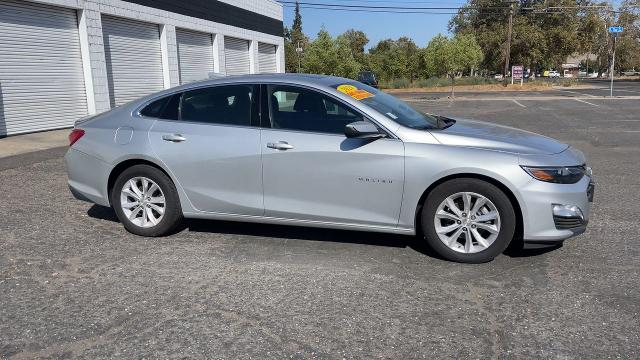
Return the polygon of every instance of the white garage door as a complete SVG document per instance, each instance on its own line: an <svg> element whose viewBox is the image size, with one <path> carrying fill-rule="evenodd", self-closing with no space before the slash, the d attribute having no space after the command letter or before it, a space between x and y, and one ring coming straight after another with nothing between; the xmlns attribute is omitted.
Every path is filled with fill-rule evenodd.
<svg viewBox="0 0 640 360"><path fill-rule="evenodd" d="M76 11L68 9L34 4L22 1L0 1L0 136L72 126L74 121L87 114L87 105L80 49Z"/></svg>
<svg viewBox="0 0 640 360"><path fill-rule="evenodd" d="M258 50L258 65L260 73L273 73L277 72L276 57L276 46L271 44L259 43Z"/></svg>
<svg viewBox="0 0 640 360"><path fill-rule="evenodd" d="M102 22L106 63L111 106L114 107L138 98L163 89L164 85L162 69L161 51L158 25L119 18L104 16Z"/></svg>
<svg viewBox="0 0 640 360"><path fill-rule="evenodd" d="M214 71L213 43L211 34L203 33L180 29L176 29L176 36L178 51L178 56L180 79L180 83L183 84L208 78L209 73Z"/></svg>
<svg viewBox="0 0 640 360"><path fill-rule="evenodd" d="M227 75L238 75L250 73L249 42L250 41L229 37L224 37L225 51L225 67Z"/></svg>

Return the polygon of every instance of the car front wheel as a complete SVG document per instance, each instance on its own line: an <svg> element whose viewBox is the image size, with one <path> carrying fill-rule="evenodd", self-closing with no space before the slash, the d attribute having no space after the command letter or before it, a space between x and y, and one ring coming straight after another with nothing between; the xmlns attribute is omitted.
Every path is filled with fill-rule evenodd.
<svg viewBox="0 0 640 360"><path fill-rule="evenodd" d="M439 185L429 195L424 206L421 219L426 239L431 248L444 258L454 261L468 263L480 263L490 261L505 250L514 236L516 220L514 209L508 197L498 188L492 184L478 179L455 179Z"/></svg>
<svg viewBox="0 0 640 360"><path fill-rule="evenodd" d="M111 201L117 216L125 228L130 232L136 235L154 237L168 234L180 223L182 216L178 195L173 183L167 175L158 169L148 165L135 165L123 171L116 180L111 193Z"/></svg>

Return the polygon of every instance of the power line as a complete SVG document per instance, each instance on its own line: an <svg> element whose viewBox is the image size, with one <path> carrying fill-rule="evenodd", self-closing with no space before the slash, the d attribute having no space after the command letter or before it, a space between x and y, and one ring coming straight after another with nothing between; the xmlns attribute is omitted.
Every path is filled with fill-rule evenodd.
<svg viewBox="0 0 640 360"><path fill-rule="evenodd" d="M283 4L294 5L296 4L310 6L319 6L331 8L331 7L342 8L366 9L367 10L371 9L400 10L458 10L462 8L473 9L486 9L491 10L504 9L508 9L509 7L502 6L498 7L497 6L485 7L473 7L469 6L459 7L424 7L402 6L390 6L368 5L335 4L321 3L304 2L288 1L281 1Z"/></svg>
<svg viewBox="0 0 640 360"><path fill-rule="evenodd" d="M509 10L508 2L504 4L508 6L491 6L487 7L479 6L461 6L457 7L431 6L391 6L387 5L383 6L373 5L351 4L320 3L316 2L298 2L290 0L285 0L280 2L287 8L293 8L297 3L306 9L349 12L383 13L406 14L423 14L446 15L454 15L464 12L475 12L485 15L505 14L505 10ZM518 8L517 12L521 14L555 14L563 12L566 10L591 10L610 9L607 11L613 11L609 5L578 5L576 6L558 6ZM341 0L348 1L362 2L366 0ZM371 2L379 2L379 0L368 0ZM634 4L627 7L636 7Z"/></svg>
<svg viewBox="0 0 640 360"><path fill-rule="evenodd" d="M393 3L398 4L450 4L456 1L434 0L413 0L415 1L407 0L399 0L397 1L393 1ZM372 3L383 3L388 4L390 0L330 0L328 1L344 3L345 2L349 2ZM460 6L466 4L466 0L458 0ZM283 0L289 2L294 2L292 1Z"/></svg>
<svg viewBox="0 0 640 360"><path fill-rule="evenodd" d="M420 10L416 11L388 10L374 10L360 9L338 8L330 8L314 6L306 6L302 9L324 10L329 11L339 11L354 12L377 13L383 13L406 14L426 14L449 15L454 15L459 13L457 12L445 12L429 11L425 10L421 11ZM285 5L285 7L290 8L294 8L294 6L289 5Z"/></svg>

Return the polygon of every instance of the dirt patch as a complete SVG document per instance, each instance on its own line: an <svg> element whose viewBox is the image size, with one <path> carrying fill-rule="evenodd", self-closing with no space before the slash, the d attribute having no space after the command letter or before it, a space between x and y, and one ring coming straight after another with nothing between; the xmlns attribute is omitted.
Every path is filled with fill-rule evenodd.
<svg viewBox="0 0 640 360"><path fill-rule="evenodd" d="M482 85L471 85L455 86L455 92L473 92L488 91L503 92L507 91L522 92L531 92L550 91L556 88L588 89L594 88L590 85L555 86L550 83L543 83L541 84L525 84L521 86L518 84L504 86L500 84ZM452 89L449 87L428 87L426 88L414 88L392 89L382 89L388 93L418 93L422 92L429 93L449 93Z"/></svg>

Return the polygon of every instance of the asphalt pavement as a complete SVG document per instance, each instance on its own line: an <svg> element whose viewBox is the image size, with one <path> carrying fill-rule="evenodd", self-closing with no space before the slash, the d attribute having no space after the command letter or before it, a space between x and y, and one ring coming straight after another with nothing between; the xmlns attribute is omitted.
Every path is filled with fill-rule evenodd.
<svg viewBox="0 0 640 360"><path fill-rule="evenodd" d="M187 221L185 229L174 235L156 240L127 234L111 210L74 200L67 189L65 169L59 153L44 152L0 159L0 358L157 358L278 359L286 358L357 359L467 358L640 359L640 143L640 100L575 99L559 93L553 100L535 99L468 100L426 99L422 95L406 96L416 107L444 115L471 118L519 127L561 139L586 152L596 177L597 187L591 222L585 234L567 241L562 248L505 254L488 264L466 265L439 260L417 238L383 234L209 221Z"/></svg>

